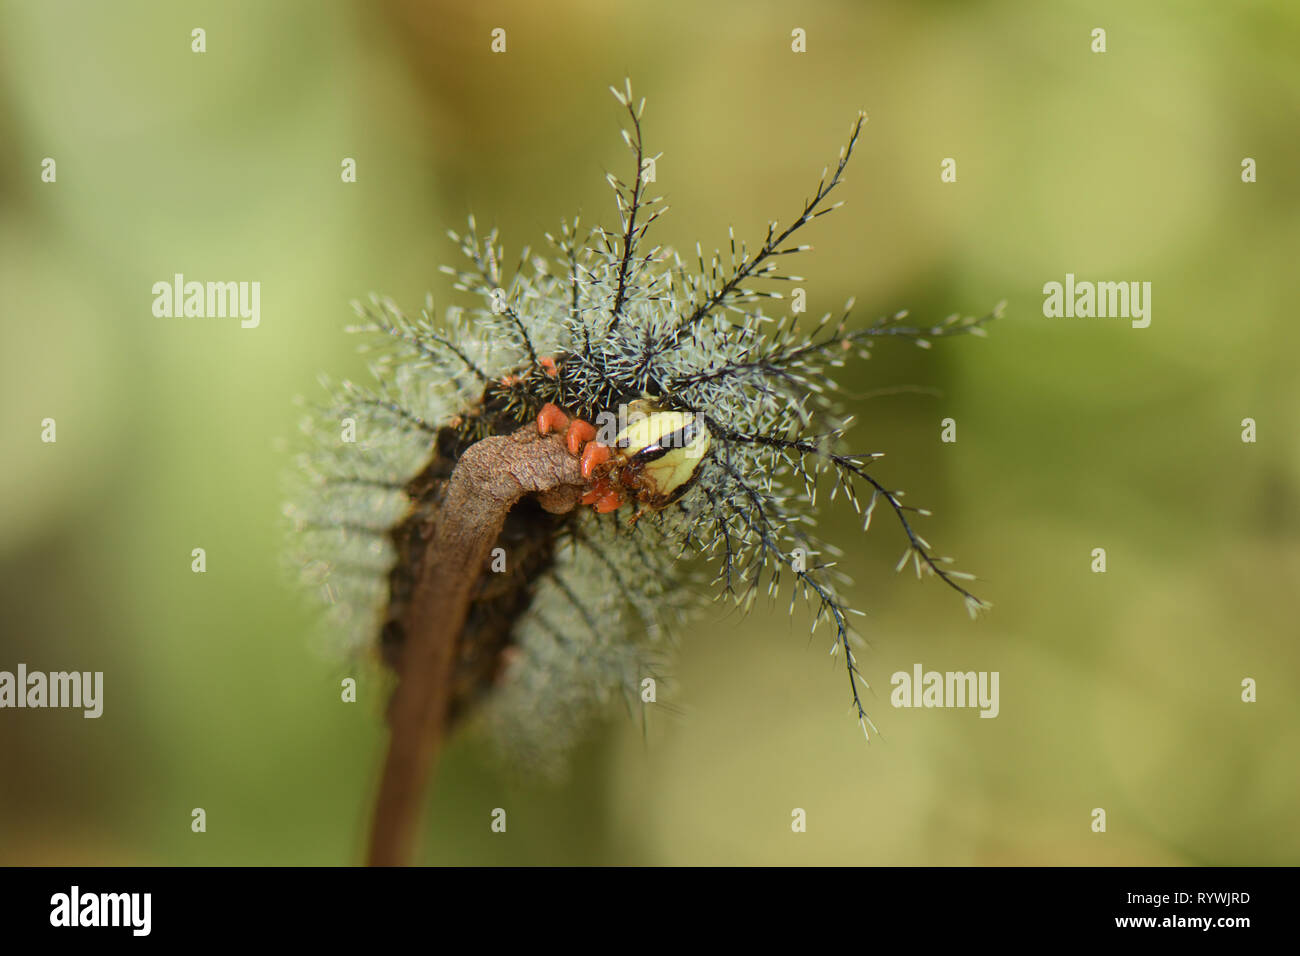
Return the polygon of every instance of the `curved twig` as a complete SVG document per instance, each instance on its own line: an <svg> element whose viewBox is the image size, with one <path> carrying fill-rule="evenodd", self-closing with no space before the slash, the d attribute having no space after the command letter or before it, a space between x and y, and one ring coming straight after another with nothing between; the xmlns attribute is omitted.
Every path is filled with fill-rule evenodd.
<svg viewBox="0 0 1300 956"><path fill-rule="evenodd" d="M456 650L477 581L511 508L526 495L536 495L543 508L557 514L575 508L584 486L577 458L568 453L559 435L540 436L535 426L527 425L510 435L488 437L469 447L459 460L449 480L403 623L407 638L390 713L391 735L373 819L368 860L371 865L402 865L409 862L416 846L423 795L445 736L452 673Z"/></svg>

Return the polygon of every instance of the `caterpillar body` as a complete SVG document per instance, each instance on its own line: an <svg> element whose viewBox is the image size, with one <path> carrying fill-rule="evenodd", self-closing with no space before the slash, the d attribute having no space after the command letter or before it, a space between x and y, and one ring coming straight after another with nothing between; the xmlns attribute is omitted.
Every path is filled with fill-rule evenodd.
<svg viewBox="0 0 1300 956"><path fill-rule="evenodd" d="M850 330L849 311L802 326L797 316L771 317L762 304L782 297L751 282L790 279L776 263L808 247L791 243L795 233L825 211L863 128L860 113L837 163L789 226L772 223L756 251L737 244L692 268L671 249L645 246L647 229L667 208L645 191L641 122L644 106L627 87L612 92L628 114L624 138L636 161L631 184L611 176L621 228L582 233L576 220L551 237L552 259L524 252L508 277L496 231L480 239L473 219L458 240L470 266L445 270L456 289L480 300L475 307L409 317L388 299L375 297L357 307L372 350L375 385L327 382L334 400L304 423L315 447L301 457L306 486L291 507L300 566L329 609L332 627L356 646L377 645L392 665L405 641L401 621L452 469L473 442L529 426L564 431L590 485L581 508L554 515L527 497L511 510L497 544L504 566L475 569L475 595L457 652L450 710L453 721L477 718L511 757L543 768L554 767L595 711L619 695L635 709L643 680L662 677L667 652L684 616L712 597L728 597L748 608L762 591L774 596L788 581L791 601L807 599L814 624L827 623L847 669L855 715L868 735L875 729L862 706L854 640L833 548L813 536L817 484L822 478L869 522L878 502L893 512L907 537L904 558L957 590L972 613L985 606L912 527L907 506L867 470L876 456L846 452L843 437L852 420L839 410L831 372L884 337L908 337L921 344L953 334L978 334L999 311L925 328L908 327L902 313Z"/></svg>

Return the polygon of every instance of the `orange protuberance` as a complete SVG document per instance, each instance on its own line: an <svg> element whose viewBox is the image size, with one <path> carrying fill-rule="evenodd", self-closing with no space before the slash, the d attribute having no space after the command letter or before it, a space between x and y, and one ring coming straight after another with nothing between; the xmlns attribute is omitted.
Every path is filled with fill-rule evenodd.
<svg viewBox="0 0 1300 956"><path fill-rule="evenodd" d="M581 462L581 471L584 478L590 480L598 466L608 461L611 456L609 447L597 441L590 441L583 451Z"/></svg>
<svg viewBox="0 0 1300 956"><path fill-rule="evenodd" d="M607 479L602 478L593 484L590 490L585 493L581 500L581 504L588 505L594 504L611 492L611 488Z"/></svg>
<svg viewBox="0 0 1300 956"><path fill-rule="evenodd" d="M553 379L557 378L559 374L554 358L549 356L544 356L538 359L538 363L543 369L546 375Z"/></svg>
<svg viewBox="0 0 1300 956"><path fill-rule="evenodd" d="M596 511L602 514L612 512L621 506L625 500L623 492L612 485L607 474L596 478L601 466L610 461L612 456L610 447L596 440L597 430L592 424L581 419L571 419L553 403L546 403L538 414L536 421L539 433L543 435L566 430L566 446L571 455L580 456L582 477L593 483L580 500L582 505L594 505ZM546 360L538 360L544 365Z"/></svg>
<svg viewBox="0 0 1300 956"><path fill-rule="evenodd" d="M571 422L567 435L567 446L570 454L578 456L583 444L595 438L597 434L595 427L589 423L580 419L575 419Z"/></svg>
<svg viewBox="0 0 1300 956"><path fill-rule="evenodd" d="M548 402L540 411L537 418L537 426L540 434L545 435L552 431L561 431L568 427L569 419L558 407Z"/></svg>

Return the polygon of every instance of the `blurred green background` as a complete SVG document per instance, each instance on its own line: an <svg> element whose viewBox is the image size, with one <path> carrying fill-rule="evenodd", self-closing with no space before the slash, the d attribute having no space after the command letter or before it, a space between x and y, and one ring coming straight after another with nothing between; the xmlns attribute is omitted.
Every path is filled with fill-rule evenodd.
<svg viewBox="0 0 1300 956"><path fill-rule="evenodd" d="M472 211L516 250L569 216L616 221L604 172L627 166L609 85L631 75L671 213L655 227L657 241L707 248L794 215L862 107L871 117L841 196L848 205L808 231L816 250L797 264L815 314L857 296L860 321L907 306L923 321L1009 302L989 338L941 342L929 353L891 342L845 376L861 419L855 446L889 452L877 474L935 513L920 530L979 577L994 610L974 624L940 584L892 572L904 540L883 515L865 537L845 511L827 510L822 530L845 550L871 646L862 663L878 692L870 711L887 738L866 746L848 711L843 673L802 617L760 607L746 620L712 609L683 638L675 714L656 709L647 736L620 712L576 754L569 778L555 785L520 779L471 737L450 746L430 800L426 863L1213 864L1298 863L1300 524L1295 264L1300 246L1300 7L1293 2L1220 2L556 3L0 2L0 439L0 668L104 670L105 713L0 710L0 863L331 864L359 861L384 740L380 675L326 653L283 569L280 513L302 396L318 397L317 373L360 374L347 301L376 290L414 308L428 290L451 302L437 265L455 260L446 232ZM1002 714L890 708L889 675L919 662L931 670L999 670ZM1064 276L1153 282L1153 324L1043 318L1041 285ZM262 324L153 318L151 285L173 276L262 282ZM359 677L360 702L340 703L339 680ZM940 184L942 158L958 159L958 183ZM1092 548L1107 548L1109 573L1090 573ZM492 808L509 811L507 834L489 832ZM1241 678L1258 680L1258 703L1240 702ZM1258 160L1259 183L1240 182L1244 156ZM1108 53L1090 52L1092 28L1108 30ZM791 808L808 811L808 833L791 833ZM44 417L57 419L58 444L40 443ZM358 183L340 182L342 158L357 159ZM507 53L490 53L489 32L507 29ZM190 832L191 808L206 808L207 833ZM207 549L207 574L190 572L193 547ZM938 441L946 416L958 421L957 444ZM1108 810L1107 833L1090 832L1092 808ZM808 53L790 52L792 28L807 30ZM1257 419L1258 443L1240 441L1242 418ZM190 52L192 28L207 30L207 53ZM57 160L57 183L41 183L42 158ZM870 394L900 384L942 392Z"/></svg>

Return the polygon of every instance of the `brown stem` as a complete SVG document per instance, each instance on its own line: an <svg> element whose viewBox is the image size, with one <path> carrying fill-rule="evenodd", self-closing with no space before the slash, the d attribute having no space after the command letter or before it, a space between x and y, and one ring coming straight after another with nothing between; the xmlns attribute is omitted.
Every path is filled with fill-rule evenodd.
<svg viewBox="0 0 1300 956"><path fill-rule="evenodd" d="M406 642L390 714L391 734L371 832L369 863L376 866L407 865L416 847L423 794L444 738L455 654L476 584L512 506L527 494L536 494L544 509L559 514L575 508L584 486L578 460L567 451L560 435L540 436L535 425L528 425L507 436L493 436L475 443L462 454L450 478L403 622Z"/></svg>

